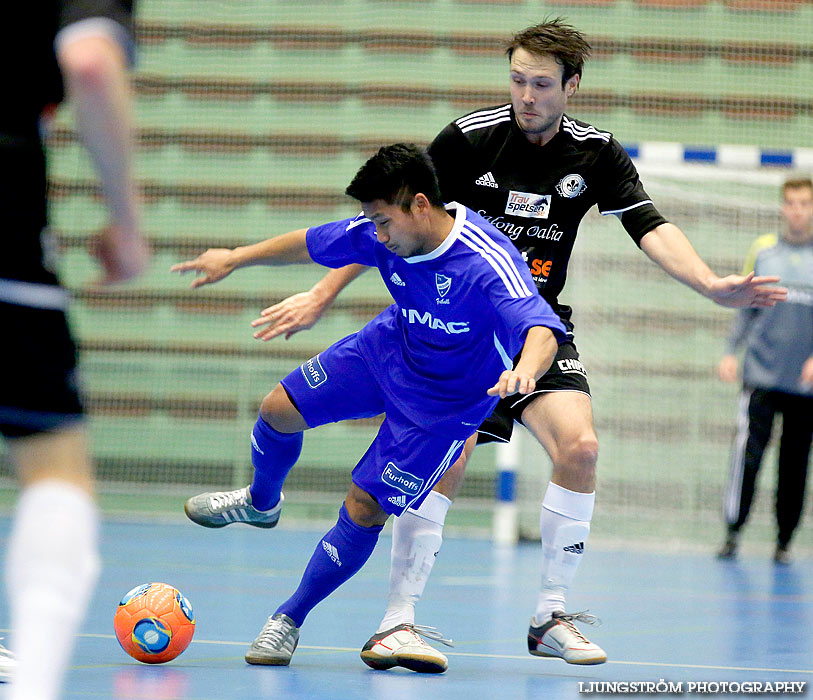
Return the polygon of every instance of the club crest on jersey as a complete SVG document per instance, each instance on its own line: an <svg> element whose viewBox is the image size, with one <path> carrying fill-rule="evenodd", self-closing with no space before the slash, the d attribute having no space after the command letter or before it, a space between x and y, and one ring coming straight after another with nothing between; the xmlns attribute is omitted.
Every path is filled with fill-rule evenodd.
<svg viewBox="0 0 813 700"><path fill-rule="evenodd" d="M574 198L580 195L586 188L586 183L584 179L580 174L572 173L563 177L556 186L557 193L563 197L568 198Z"/></svg>
<svg viewBox="0 0 813 700"><path fill-rule="evenodd" d="M436 286L439 296L436 300L438 304L449 304L449 300L443 298L448 294L453 278L437 273L436 272L435 277Z"/></svg>
<svg viewBox="0 0 813 700"><path fill-rule="evenodd" d="M509 193L505 211L506 214L527 218L536 218L547 219L550 212L552 195L542 195L534 193L529 193L511 190Z"/></svg>
<svg viewBox="0 0 813 700"><path fill-rule="evenodd" d="M405 494L409 496L415 496L420 492L423 486L424 480L408 472L401 470L392 462L388 462L381 476L382 481Z"/></svg>

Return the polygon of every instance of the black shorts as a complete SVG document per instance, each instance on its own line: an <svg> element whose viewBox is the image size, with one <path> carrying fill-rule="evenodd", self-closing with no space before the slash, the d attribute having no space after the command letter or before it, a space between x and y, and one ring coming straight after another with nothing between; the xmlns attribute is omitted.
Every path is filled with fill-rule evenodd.
<svg viewBox="0 0 813 700"><path fill-rule="evenodd" d="M64 311L56 309L43 309L0 302L0 326L5 337L0 346L0 434L8 438L23 437L67 426L83 419L83 409L77 385L77 354Z"/></svg>
<svg viewBox="0 0 813 700"><path fill-rule="evenodd" d="M578 352L573 342L567 342L560 345L549 371L538 380L534 392L524 395L517 394L501 399L492 413L478 429L477 443L481 444L498 441L509 442L513 431L514 421L521 422L521 415L525 408L540 394L558 391L576 391L590 396L586 370L580 361Z"/></svg>

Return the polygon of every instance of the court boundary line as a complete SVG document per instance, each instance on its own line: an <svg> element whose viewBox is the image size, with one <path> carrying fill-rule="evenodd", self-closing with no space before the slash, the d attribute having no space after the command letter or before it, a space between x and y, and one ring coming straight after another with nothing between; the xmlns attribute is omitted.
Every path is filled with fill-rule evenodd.
<svg viewBox="0 0 813 700"><path fill-rule="evenodd" d="M790 669L758 667L689 664L649 661L634 661L608 660L606 664L633 666L645 666L671 668L728 671L764 672L806 674L813 674L813 669ZM529 655L496 654L465 652L453 652L444 650L445 656L531 661L537 661ZM346 652L359 653L359 649L355 647L344 647L313 645L298 645L298 650ZM193 639L192 644L236 646L249 646L247 641L238 641ZM79 638L116 639L115 635L94 633L80 633ZM9 630L0 630L4 632Z"/></svg>

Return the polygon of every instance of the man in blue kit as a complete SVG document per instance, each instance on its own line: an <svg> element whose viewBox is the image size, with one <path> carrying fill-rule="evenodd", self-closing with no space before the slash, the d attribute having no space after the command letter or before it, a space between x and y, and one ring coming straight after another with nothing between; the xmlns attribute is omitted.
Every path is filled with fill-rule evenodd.
<svg viewBox="0 0 813 700"><path fill-rule="evenodd" d="M237 521L268 528L276 526L283 503L282 484L300 454L303 431L329 422L386 414L375 440L352 472L352 481L335 527L321 539L294 594L270 617L244 657L249 664L287 665L297 645L300 627L311 609L357 572L371 555L386 518L419 506L496 403L507 395L531 392L566 337L565 326L536 291L528 269L511 241L474 212L457 203L443 204L431 160L415 146L400 144L384 147L361 168L345 192L362 203L362 214L354 218L299 230L247 247L209 250L196 259L173 266L172 271L201 273L192 284L193 288L218 281L240 266L315 262L335 268L354 263L378 267L395 303L356 333L342 339L289 374L264 399L251 437L254 482L241 490L195 495L184 507L190 519L206 527L221 527ZM426 660L415 654L413 670L436 670L436 651L426 644ZM424 644L413 625L402 632L415 637L415 644ZM515 367L512 359L522 352Z"/></svg>

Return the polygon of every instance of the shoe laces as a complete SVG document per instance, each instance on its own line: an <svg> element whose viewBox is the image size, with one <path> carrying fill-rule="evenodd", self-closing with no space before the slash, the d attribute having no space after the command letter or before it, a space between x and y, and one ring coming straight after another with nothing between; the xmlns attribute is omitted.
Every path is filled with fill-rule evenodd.
<svg viewBox="0 0 813 700"><path fill-rule="evenodd" d="M249 501L247 488L243 488L232 491L224 492L210 496L210 507L213 512L220 512L235 507L241 507L251 505Z"/></svg>
<svg viewBox="0 0 813 700"><path fill-rule="evenodd" d="M443 634L436 628L431 626L417 625L412 624L407 626L413 631L419 635L427 639L438 642L449 647L454 647L453 640L445 638Z"/></svg>
<svg viewBox="0 0 813 700"><path fill-rule="evenodd" d="M596 616L590 613L585 610L573 613L553 613L552 617L564 625L576 636L582 641L588 644L588 641L581 633L573 622L579 622L590 625L597 626L601 625L601 620Z"/></svg>
<svg viewBox="0 0 813 700"><path fill-rule="evenodd" d="M256 640L256 644L273 649L281 649L294 629L290 623L282 619L270 617L267 621Z"/></svg>

